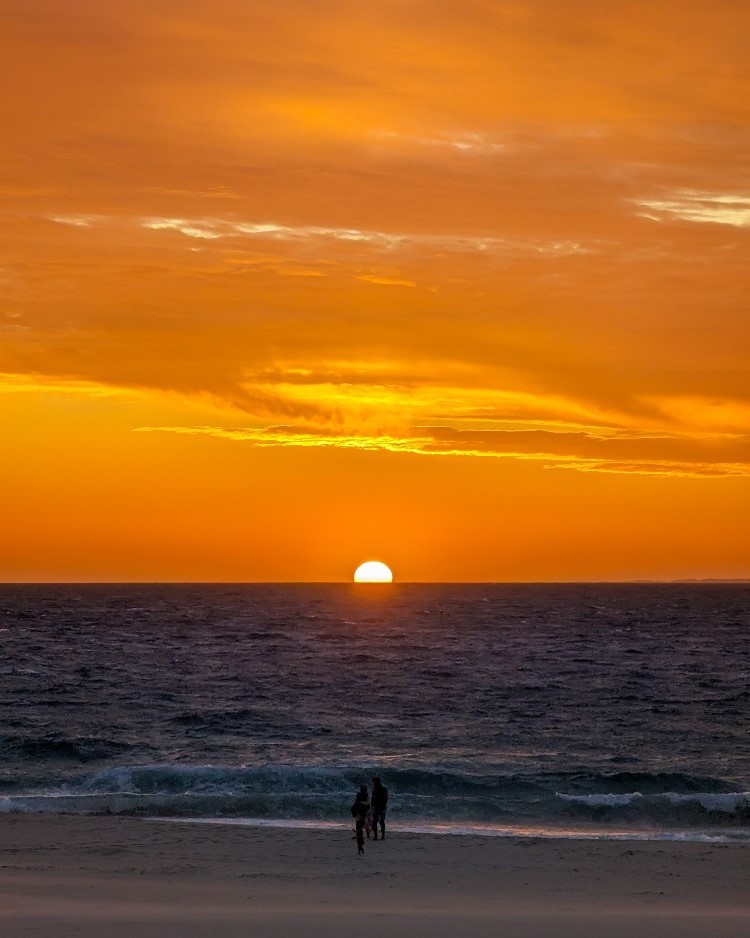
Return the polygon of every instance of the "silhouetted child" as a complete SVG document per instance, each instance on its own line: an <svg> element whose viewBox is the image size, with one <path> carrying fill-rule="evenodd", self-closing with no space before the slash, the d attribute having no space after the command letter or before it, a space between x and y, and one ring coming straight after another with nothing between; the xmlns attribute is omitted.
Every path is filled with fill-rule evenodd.
<svg viewBox="0 0 750 938"><path fill-rule="evenodd" d="M356 839L358 848L358 854L364 854L364 834L366 818L370 810L370 806L367 786L363 784L360 787L351 808L351 813L355 820Z"/></svg>

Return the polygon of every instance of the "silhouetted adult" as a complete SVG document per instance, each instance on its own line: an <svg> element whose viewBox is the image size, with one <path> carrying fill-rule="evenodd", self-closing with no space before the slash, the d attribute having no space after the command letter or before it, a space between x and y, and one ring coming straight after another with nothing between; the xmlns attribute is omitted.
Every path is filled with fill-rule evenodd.
<svg viewBox="0 0 750 938"><path fill-rule="evenodd" d="M379 777L373 777L372 804L372 821L374 840L378 840L378 826L380 827L381 833L381 839L385 839L385 822L388 800L388 789L381 782Z"/></svg>
<svg viewBox="0 0 750 938"><path fill-rule="evenodd" d="M355 820L356 839L358 848L358 854L364 854L364 836L365 820L370 809L370 805L367 786L363 784L360 787L351 808L351 812Z"/></svg>

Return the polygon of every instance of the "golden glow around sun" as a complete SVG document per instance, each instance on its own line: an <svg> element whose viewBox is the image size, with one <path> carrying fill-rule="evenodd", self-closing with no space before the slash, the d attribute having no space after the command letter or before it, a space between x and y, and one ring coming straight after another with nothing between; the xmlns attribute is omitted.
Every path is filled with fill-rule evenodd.
<svg viewBox="0 0 750 938"><path fill-rule="evenodd" d="M354 574L354 581L357 583L388 583L392 582L393 578L392 572L384 563L377 561L367 561L359 566Z"/></svg>

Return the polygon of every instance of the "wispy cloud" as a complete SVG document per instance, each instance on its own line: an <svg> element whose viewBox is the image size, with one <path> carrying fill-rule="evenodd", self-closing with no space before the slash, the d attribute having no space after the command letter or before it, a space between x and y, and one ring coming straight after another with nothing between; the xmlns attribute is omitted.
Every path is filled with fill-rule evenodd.
<svg viewBox="0 0 750 938"><path fill-rule="evenodd" d="M744 478L750 477L750 463L685 463L653 460L637 462L629 462L585 460L577 460L557 463L546 468L565 469L572 469L582 472L593 472L630 475L634 474L661 477L677 477L698 479L725 478L733 477Z"/></svg>
<svg viewBox="0 0 750 938"><path fill-rule="evenodd" d="M175 188L163 186L148 186L145 191L162 195L200 199L210 199L233 200L240 198L237 193L225 186L221 186L209 187L205 189L193 189Z"/></svg>
<svg viewBox="0 0 750 938"><path fill-rule="evenodd" d="M259 222L213 217L188 218L184 217L147 217L125 218L113 216L56 214L48 217L51 221L76 227L125 226L155 231L173 231L192 239L215 241L223 239L260 239L301 243L319 241L358 244L384 251L422 247L448 251L487 254L568 256L594 253L598 248L594 243L586 244L576 240L515 239L486 235L469 235L450 233L391 232L371 229L302 225L284 225L272 222Z"/></svg>
<svg viewBox="0 0 750 938"><path fill-rule="evenodd" d="M53 377L42 375L0 373L0 394L15 394L44 393L54 395L77 395L100 398L110 398L133 392L128 390L97 382L70 378Z"/></svg>
<svg viewBox="0 0 750 938"><path fill-rule="evenodd" d="M77 227L85 227L87 228L102 224L106 224L108 220L107 216L92 214L79 214L67 215L63 214L61 215L53 215L49 216L49 220L57 223Z"/></svg>
<svg viewBox="0 0 750 938"><path fill-rule="evenodd" d="M172 218L164 219L152 219L143 221L143 227L155 230L166 230L179 232L187 237L210 240L215 240L219 239L223 236L221 232L216 231L214 227L208 225L204 222L192 222L184 219Z"/></svg>
<svg viewBox="0 0 750 938"><path fill-rule="evenodd" d="M586 433L554 432L546 430L496 431L462 431L447 427L414 427L402 436L384 432L355 434L289 426L257 427L162 426L135 428L136 432L159 432L189 435L205 435L260 447L332 448L397 453L434 457L495 458L538 462L548 469L560 468L588 472L700 478L750 477L750 437L726 450L716 449L711 453L684 440L651 437L636 441L630 435L622 439L597 437ZM659 450L676 448L683 458L663 458ZM731 456L744 455L743 459L727 459L728 452ZM636 456L635 451L640 448L643 454Z"/></svg>
<svg viewBox="0 0 750 938"><path fill-rule="evenodd" d="M635 199L636 203L646 210L638 214L655 221L676 220L698 223L709 223L743 227L750 226L750 195L734 193L719 193L684 189L675 191L667 198L660 199L650 198Z"/></svg>
<svg viewBox="0 0 750 938"><path fill-rule="evenodd" d="M373 274L363 274L355 278L361 281L375 285L384 286L411 287L416 287L416 281L395 277L380 276Z"/></svg>
<svg viewBox="0 0 750 938"><path fill-rule="evenodd" d="M525 427L532 420L617 429L622 425L624 416L561 394L498 386L495 376L473 365L442 370L426 362L393 359L367 362L353 360L320 362L312 368L289 363L270 368L246 370L238 386L253 397L257 394L300 408L316 404L337 417L338 425L397 426L419 423L480 421L486 426L498 421L518 421Z"/></svg>
<svg viewBox="0 0 750 938"><path fill-rule="evenodd" d="M507 144L496 139L485 133L475 131L445 132L433 135L416 135L401 133L394 131L377 131L372 135L383 140L390 140L430 148L437 148L470 155L490 155L497 154L507 149Z"/></svg>

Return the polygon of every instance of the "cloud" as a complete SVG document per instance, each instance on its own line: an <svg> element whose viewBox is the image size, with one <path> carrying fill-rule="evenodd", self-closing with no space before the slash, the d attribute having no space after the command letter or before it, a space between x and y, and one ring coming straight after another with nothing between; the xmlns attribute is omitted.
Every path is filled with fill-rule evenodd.
<svg viewBox="0 0 750 938"><path fill-rule="evenodd" d="M53 377L44 375L0 373L0 394L17 394L40 393L55 395L79 395L87 397L104 398L116 397L133 391L107 385L102 383L71 378Z"/></svg>
<svg viewBox="0 0 750 938"><path fill-rule="evenodd" d="M107 224L108 220L105 216L92 214L66 215L53 215L49 216L49 220L59 224L69 225L76 227L83 227L87 228L99 225Z"/></svg>
<svg viewBox="0 0 750 938"><path fill-rule="evenodd" d="M326 406L348 425L395 426L444 420L452 422L478 421L486 426L498 422L515 422L525 427L529 421L540 421L614 428L623 425L624 415L567 395L498 385L497 375L475 363L442 367L438 362L392 359L368 361L346 360L319 362L314 367L285 363L272 368L247 369L238 383L242 389L303 406L315 403Z"/></svg>
<svg viewBox="0 0 750 938"><path fill-rule="evenodd" d="M510 4L446 2L437 18L428 4L348 5L281 1L227 14L232 5L189 4L178 13L162 0L128 12L90 4L86 18L48 0L43 11L18 4L0 41L20 95L6 101L11 189L39 195L36 204L8 208L3 217L11 304L25 319L4 326L0 367L215 397L252 420L390 428L396 437L406 426L441 421L457 427L588 428L593 432L742 431L746 418L730 400L747 397L747 332L740 241L726 236L747 226L750 200L733 182L741 154L744 61L733 39L742 16L732 4L691 10L676 23L670 5L652 4L643 19L588 3L586 15L560 2L520 13ZM698 408L691 398L726 402Z"/></svg>
<svg viewBox="0 0 750 938"><path fill-rule="evenodd" d="M175 231L189 238L210 241L226 239L261 239L294 243L331 241L341 243L360 244L384 251L420 248L436 249L455 252L475 252L480 254L533 255L547 255L556 257L595 253L598 247L593 243L585 244L578 240L554 239L533 239L523 240L493 236L444 233L432 234L311 225L284 225L272 222L261 222L213 217L190 218L178 217L149 217L135 218L95 215L74 215L54 214L48 219L60 224L78 227L133 227L156 231Z"/></svg>
<svg viewBox="0 0 750 938"><path fill-rule="evenodd" d="M685 189L675 191L666 199L651 199L641 198L633 201L646 210L641 215L654 221L675 220L696 223L707 223L743 227L750 227L750 196L744 194L708 192Z"/></svg>
<svg viewBox="0 0 750 938"><path fill-rule="evenodd" d="M396 453L436 457L497 458L539 462L547 469L565 469L581 471L668 477L707 478L750 477L750 436L723 446L708 447L687 439L672 437L598 437L588 433L541 430L497 431L464 431L446 427L413 427L402 435L385 432L363 433L333 432L329 429L288 426L256 427L163 426L134 428L136 432L159 432L189 435L205 435L261 447L331 448Z"/></svg>
<svg viewBox="0 0 750 938"><path fill-rule="evenodd" d="M452 132L445 131L433 136L418 136L392 131L375 131L372 136L385 141L392 140L396 142L426 147L443 149L469 155L494 155L506 150L509 144L494 139L485 133L474 131Z"/></svg>
<svg viewBox="0 0 750 938"><path fill-rule="evenodd" d="M145 188L145 191L160 195L172 196L181 198L184 197L192 199L210 199L235 200L239 198L238 194L234 191L225 186L215 186L200 190L194 190L178 188L173 188L165 186L151 186Z"/></svg>
<svg viewBox="0 0 750 938"><path fill-rule="evenodd" d="M192 222L182 219L152 219L143 221L143 227L155 230L168 230L177 231L189 237L210 240L216 240L224 236L221 233L216 231L213 226L209 226L204 222Z"/></svg>
<svg viewBox="0 0 750 938"><path fill-rule="evenodd" d="M373 274L363 274L355 278L361 281L375 285L405 287L415 287L417 282L395 277L386 277Z"/></svg>
<svg viewBox="0 0 750 938"><path fill-rule="evenodd" d="M572 469L582 472L594 472L624 475L642 475L662 477L676 477L698 479L723 478L750 478L750 463L690 463L668 462L655 460L636 462L598 462L594 460L578 460L580 461L561 462L547 468Z"/></svg>

